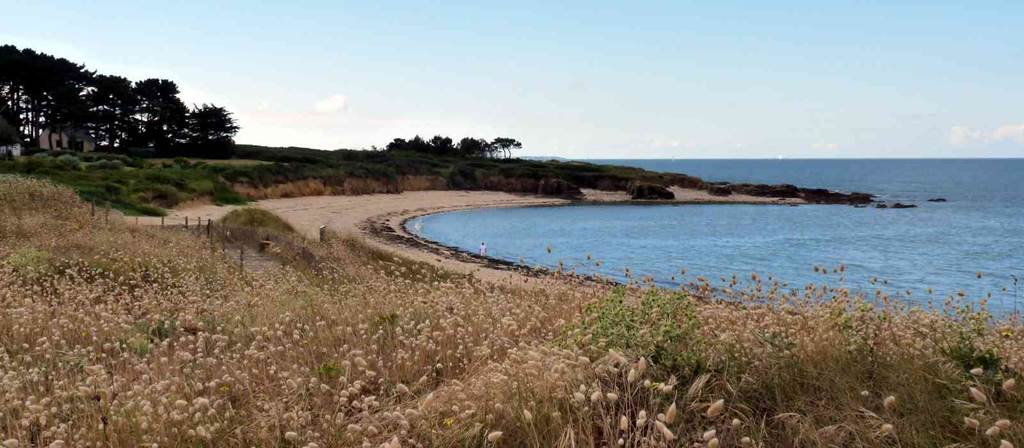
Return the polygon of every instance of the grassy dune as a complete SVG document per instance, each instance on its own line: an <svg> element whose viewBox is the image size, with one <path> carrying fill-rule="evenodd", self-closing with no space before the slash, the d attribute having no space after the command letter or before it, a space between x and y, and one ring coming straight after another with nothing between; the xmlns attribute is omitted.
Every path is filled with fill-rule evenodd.
<svg viewBox="0 0 1024 448"><path fill-rule="evenodd" d="M1018 386L1024 363L1024 332L1017 321L994 321L982 311L950 301L937 311L908 310L880 299L877 307L842 290L816 288L787 294L766 283L729 295L739 303L714 300L719 293L703 286L684 294L651 289L557 286L543 290L491 285L384 253L353 239L309 246L322 261L315 272L297 264L257 275L242 273L202 239L171 231L92 221L74 192L42 181L0 176L0 441L5 448L32 446L563 446L964 446L1007 447L1024 445L1024 392Z"/></svg>
<svg viewBox="0 0 1024 448"><path fill-rule="evenodd" d="M286 221L271 212L257 208L248 207L234 210L228 213L220 220L220 224L229 226L254 228L268 230L284 234L292 234L296 233L295 229Z"/></svg>

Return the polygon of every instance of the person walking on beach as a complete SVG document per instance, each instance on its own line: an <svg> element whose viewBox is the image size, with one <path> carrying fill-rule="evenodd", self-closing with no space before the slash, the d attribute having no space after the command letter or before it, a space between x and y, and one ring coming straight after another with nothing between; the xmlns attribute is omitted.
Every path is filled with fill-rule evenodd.
<svg viewBox="0 0 1024 448"><path fill-rule="evenodd" d="M485 257L487 256L487 247L485 242L482 242L479 249L479 255Z"/></svg>

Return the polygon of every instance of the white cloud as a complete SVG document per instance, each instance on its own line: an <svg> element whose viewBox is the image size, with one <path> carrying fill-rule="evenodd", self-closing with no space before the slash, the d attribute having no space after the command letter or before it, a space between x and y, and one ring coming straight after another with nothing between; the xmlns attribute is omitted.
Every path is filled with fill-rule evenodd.
<svg viewBox="0 0 1024 448"><path fill-rule="evenodd" d="M1018 124L1014 125L1003 125L990 132L982 130L974 129L964 126L954 126L950 129L948 137L949 143L955 146L959 146L971 144L984 144L1011 141L1020 143L1024 143L1024 124Z"/></svg>
<svg viewBox="0 0 1024 448"><path fill-rule="evenodd" d="M958 146L976 142L984 140L984 134L981 130L976 130L963 126L954 126L949 130L948 140L950 144Z"/></svg>
<svg viewBox="0 0 1024 448"><path fill-rule="evenodd" d="M314 110L320 113L336 113L347 109L348 105L346 96L338 94L334 94L316 102L314 106Z"/></svg>
<svg viewBox="0 0 1024 448"><path fill-rule="evenodd" d="M819 143L813 145L814 150L815 149L822 150L835 150L839 148L839 145L835 143Z"/></svg>
<svg viewBox="0 0 1024 448"><path fill-rule="evenodd" d="M998 128L993 132L993 140L1000 141L1008 140L1020 143L1024 143L1024 124L1018 124L1016 125L1005 125Z"/></svg>

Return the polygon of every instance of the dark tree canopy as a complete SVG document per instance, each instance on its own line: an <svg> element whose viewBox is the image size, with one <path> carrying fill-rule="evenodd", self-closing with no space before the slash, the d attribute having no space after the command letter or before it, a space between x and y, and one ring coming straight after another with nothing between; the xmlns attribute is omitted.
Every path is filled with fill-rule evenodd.
<svg viewBox="0 0 1024 448"><path fill-rule="evenodd" d="M160 79L147 79L135 83L134 91L138 101L138 115L140 122L140 132L133 144L140 146L147 146L156 148L159 152L168 155L172 148L185 142L188 122L188 108L179 98L179 90L177 85L172 81Z"/></svg>
<svg viewBox="0 0 1024 448"><path fill-rule="evenodd" d="M230 158L234 152L233 136L238 132L239 128L232 117L231 113L224 108L212 105L203 104L202 106L194 107L188 115L188 128L187 144L190 155L213 158Z"/></svg>
<svg viewBox="0 0 1024 448"><path fill-rule="evenodd" d="M135 93L132 82L125 78L117 76L98 75L92 80L91 88L86 95L92 117L90 128L99 145L111 148L124 147L130 140L138 138L138 125L136 117L139 104L139 100Z"/></svg>
<svg viewBox="0 0 1024 448"><path fill-rule="evenodd" d="M19 141L19 136L17 130L12 126L2 117L0 117L0 145L4 145L11 144L15 143Z"/></svg>
<svg viewBox="0 0 1024 448"><path fill-rule="evenodd" d="M60 131L82 130L88 132L100 147L109 150L122 150L133 147L153 147L162 155L171 156L200 153L207 157L230 156L234 145L233 138L239 129L230 113L221 107L206 105L189 109L181 99L178 87L172 80L148 79L134 83L123 77L97 74L76 63L29 49L20 49L11 45L2 45L0 49L0 116L15 128L18 140L34 146L45 129Z"/></svg>
<svg viewBox="0 0 1024 448"><path fill-rule="evenodd" d="M407 140L400 138L396 138L385 147L386 151L399 151L418 152L446 156L492 158L498 157L511 158L514 150L522 149L522 144L514 139L501 137L489 142L487 140L468 137L461 138L458 143L454 144L451 138L443 136L435 136L428 141L416 135L413 139Z"/></svg>

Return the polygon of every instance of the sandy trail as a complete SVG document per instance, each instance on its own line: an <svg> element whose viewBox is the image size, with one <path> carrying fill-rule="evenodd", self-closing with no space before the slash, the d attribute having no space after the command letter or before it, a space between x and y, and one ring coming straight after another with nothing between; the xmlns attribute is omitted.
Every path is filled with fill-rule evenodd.
<svg viewBox="0 0 1024 448"><path fill-rule="evenodd" d="M319 226L324 225L337 234L358 236L380 248L395 251L414 260L429 262L457 272L475 275L482 279L501 282L529 282L528 278L512 271L492 268L481 262L461 260L446 256L369 235L367 227L374 220L392 225L400 235L412 238L399 224L409 217L436 212L482 207L499 207L568 204L566 200L544 197L516 195L498 192L430 191L417 191L398 194L383 194L352 196L320 196L263 200L247 205L266 209L283 218L304 235L311 238L318 238ZM165 219L166 224L182 224L187 216L190 224L211 219L216 221L238 206L197 205L173 210ZM147 224L160 225L160 218L141 218Z"/></svg>
<svg viewBox="0 0 1024 448"><path fill-rule="evenodd" d="M405 231L400 223L412 217L426 214L472 208L553 205L570 204L568 200L554 198L485 191L413 191L396 194L382 194L351 196L319 196L262 200L248 205L265 209L279 215L307 237L317 238L320 225L324 225L337 234L361 237L375 246L396 252L412 259L438 265L456 272L475 275L483 281L529 283L537 280L504 267L491 265L444 248L430 245ZM673 188L677 199L673 201L657 201L657 203L741 203L782 204L803 202L799 200L784 200L737 195L722 197L713 196L704 191ZM216 221L238 206L192 205L173 210L164 220L167 224L181 224L188 218L190 224L211 219ZM610 203L617 202L633 202L625 192L612 192L584 190L587 201ZM148 224L160 224L161 219L149 217L140 221ZM401 244L405 242L415 241L422 244Z"/></svg>

